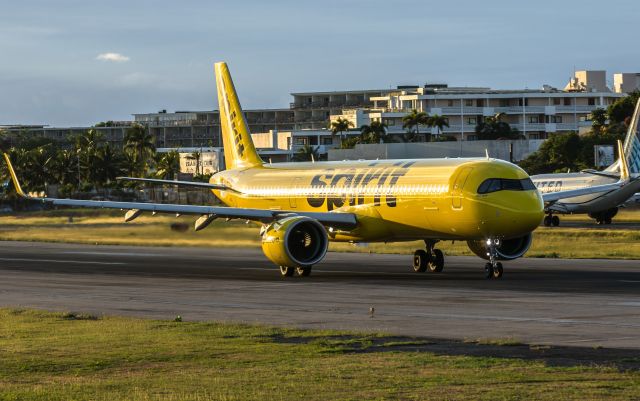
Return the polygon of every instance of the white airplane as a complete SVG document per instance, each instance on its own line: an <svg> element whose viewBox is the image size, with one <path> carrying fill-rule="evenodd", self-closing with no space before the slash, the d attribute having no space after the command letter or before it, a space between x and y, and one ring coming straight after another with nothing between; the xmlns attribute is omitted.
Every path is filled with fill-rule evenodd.
<svg viewBox="0 0 640 401"><path fill-rule="evenodd" d="M561 223L558 214L587 214L596 220L597 224L610 224L619 207L629 201L636 193L640 192L640 129L639 125L640 99L636 106L623 146L619 142L618 147L619 159L603 171L589 170L573 173L547 174L534 175L530 177L535 185L543 195L564 191L571 191L584 188L596 187L605 188L607 184L621 183L619 187L613 187L603 191L579 196L561 197L555 200L549 200L545 196L545 211L546 215L542 223L546 226L557 226Z"/></svg>

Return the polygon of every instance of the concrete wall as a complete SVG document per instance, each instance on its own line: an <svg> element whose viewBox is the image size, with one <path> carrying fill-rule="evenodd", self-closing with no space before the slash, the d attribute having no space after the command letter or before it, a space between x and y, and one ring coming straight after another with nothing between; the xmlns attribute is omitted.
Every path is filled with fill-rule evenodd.
<svg viewBox="0 0 640 401"><path fill-rule="evenodd" d="M490 157L509 160L509 145L513 143L513 160L518 161L525 158L540 147L544 140L497 140L495 141L467 141L445 142L415 143L396 143L364 145L359 144L353 149L331 149L328 153L328 160L332 161L341 160L355 160L362 159L366 160L385 159L437 158L448 157L484 157L486 148L489 152Z"/></svg>

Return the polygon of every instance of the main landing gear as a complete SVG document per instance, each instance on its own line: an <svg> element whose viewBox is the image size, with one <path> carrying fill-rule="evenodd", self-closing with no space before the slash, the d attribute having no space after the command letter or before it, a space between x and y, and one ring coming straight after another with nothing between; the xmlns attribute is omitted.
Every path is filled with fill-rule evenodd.
<svg viewBox="0 0 640 401"><path fill-rule="evenodd" d="M556 215L549 214L545 216L543 221L543 225L547 227L553 226L557 227L560 223L560 218Z"/></svg>
<svg viewBox="0 0 640 401"><path fill-rule="evenodd" d="M428 270L429 272L436 273L442 272L444 265L444 255L442 251L434 248L437 241L425 240L426 250L421 249L414 251L413 264L413 270L416 272L424 272Z"/></svg>
<svg viewBox="0 0 640 401"><path fill-rule="evenodd" d="M499 240L491 239L487 239L487 245L489 260L485 265L484 270L485 274L485 278L489 279L493 278L497 279L502 277L503 273L503 267L501 262L497 261L497 248L500 244Z"/></svg>
<svg viewBox="0 0 640 401"><path fill-rule="evenodd" d="M301 277L306 277L310 275L311 273L311 266L302 267L280 266L280 272L283 277L290 277L294 275L294 274Z"/></svg>

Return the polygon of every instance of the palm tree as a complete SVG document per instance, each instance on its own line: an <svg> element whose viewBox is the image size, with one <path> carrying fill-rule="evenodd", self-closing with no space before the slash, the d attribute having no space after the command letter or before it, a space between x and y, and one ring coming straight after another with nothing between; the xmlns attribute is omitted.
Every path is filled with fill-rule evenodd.
<svg viewBox="0 0 640 401"><path fill-rule="evenodd" d="M445 117L436 114L428 118L429 122L428 125L431 127L437 127L438 131L437 131L439 136L441 134L444 127L449 127L448 119Z"/></svg>
<svg viewBox="0 0 640 401"><path fill-rule="evenodd" d="M311 161L313 160L318 161L319 157L318 147L306 144L297 151L293 158L294 161Z"/></svg>
<svg viewBox="0 0 640 401"><path fill-rule="evenodd" d="M429 125L429 119L428 115L424 112L418 112L415 108L409 113L402 117L403 129L407 129L412 130L415 126L415 132L418 139L420 134L419 129L419 125ZM428 139L430 139L430 135L429 133Z"/></svg>
<svg viewBox="0 0 640 401"><path fill-rule="evenodd" d="M196 151L191 154L187 156L186 155L186 159L191 160L195 160L196 165L195 166L195 174L193 175L200 175L200 162L202 157L202 153L198 151Z"/></svg>
<svg viewBox="0 0 640 401"><path fill-rule="evenodd" d="M354 126L353 122L344 118L340 117L330 123L329 128L334 136L335 135L339 133L340 133L340 140L342 143L343 139L342 133L345 131L348 131L349 128Z"/></svg>
<svg viewBox="0 0 640 401"><path fill-rule="evenodd" d="M360 130L361 132L361 143L373 143L371 144L379 143L386 135L387 125L379 121L374 121L370 124L361 126Z"/></svg>
<svg viewBox="0 0 640 401"><path fill-rule="evenodd" d="M173 150L163 154L158 161L156 174L159 178L166 179L175 179L175 177L180 171L180 155L177 151Z"/></svg>
<svg viewBox="0 0 640 401"><path fill-rule="evenodd" d="M123 163L122 155L114 150L108 143L105 146L99 149L93 168L96 172L95 177L95 185L104 188L113 182L116 178L122 174L123 170Z"/></svg>
<svg viewBox="0 0 640 401"><path fill-rule="evenodd" d="M124 148L125 152L130 154L137 167L136 172L143 176L148 167L148 162L152 157L155 151L155 142L153 137L143 125L135 124L127 129Z"/></svg>

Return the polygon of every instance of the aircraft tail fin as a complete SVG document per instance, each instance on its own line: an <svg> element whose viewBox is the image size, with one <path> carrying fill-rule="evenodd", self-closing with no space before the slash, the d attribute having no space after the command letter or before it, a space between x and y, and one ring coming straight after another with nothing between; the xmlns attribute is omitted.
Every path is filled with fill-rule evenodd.
<svg viewBox="0 0 640 401"><path fill-rule="evenodd" d="M622 142L618 139L617 144L619 157L620 177L620 181L628 181L630 178L629 167L624 149Z"/></svg>
<svg viewBox="0 0 640 401"><path fill-rule="evenodd" d="M636 105L634 113L630 123L624 145L624 153L629 164L629 172L633 174L640 174L640 98Z"/></svg>
<svg viewBox="0 0 640 401"><path fill-rule="evenodd" d="M257 153L251 137L249 129L244 115L242 111L234 85L226 63L220 62L214 65L216 79L219 107L221 128L225 159L226 169L260 166L263 162Z"/></svg>

